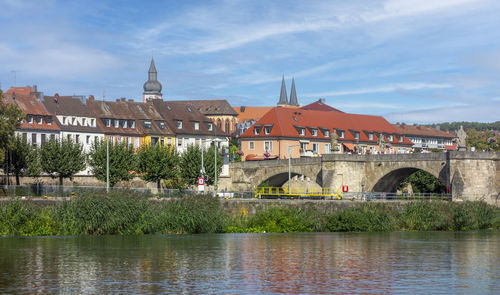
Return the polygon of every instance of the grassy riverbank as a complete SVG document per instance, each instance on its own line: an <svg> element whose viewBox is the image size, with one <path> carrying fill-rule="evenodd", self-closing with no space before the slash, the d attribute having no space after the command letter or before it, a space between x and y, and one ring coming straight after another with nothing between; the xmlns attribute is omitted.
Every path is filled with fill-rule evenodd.
<svg viewBox="0 0 500 295"><path fill-rule="evenodd" d="M253 216L230 217L223 209L219 200L206 196L188 196L168 201L154 202L143 198L120 194L111 195L93 194L79 197L72 200L51 206L42 206L29 201L23 201L16 199L0 203L0 236L86 235L123 234L121 235L166 233L183 234L187 233L254 232L299 232L360 231L429 230L472 230L492 228L500 228L500 208L477 202L456 203L440 201L410 203L400 209L388 204L367 203L359 206L328 214L312 209L302 209L283 206L279 207L275 206L258 212Z"/></svg>

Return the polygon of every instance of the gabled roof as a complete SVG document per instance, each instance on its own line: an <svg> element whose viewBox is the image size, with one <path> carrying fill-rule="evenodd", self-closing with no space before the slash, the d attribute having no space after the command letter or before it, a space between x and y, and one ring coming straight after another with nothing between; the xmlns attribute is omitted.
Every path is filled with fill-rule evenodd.
<svg viewBox="0 0 500 295"><path fill-rule="evenodd" d="M257 121L261 118L269 111L274 108L272 107L254 107L242 106L240 107L233 107L233 109L238 115L239 122L243 122L253 120Z"/></svg>
<svg viewBox="0 0 500 295"><path fill-rule="evenodd" d="M302 107L300 109L309 110L328 111L345 113L337 109L326 104L325 103L323 99L319 99L318 101L312 103Z"/></svg>
<svg viewBox="0 0 500 295"><path fill-rule="evenodd" d="M173 135L174 133L171 129L166 121L156 109L150 102L146 103L142 103L138 102L128 101L127 104L132 115L133 113L133 118L140 121L138 128L146 134L167 135ZM151 121L151 128L147 128L143 125L144 121ZM162 128L161 122L165 123Z"/></svg>
<svg viewBox="0 0 500 295"><path fill-rule="evenodd" d="M235 112L227 100L183 100L177 102L182 102L187 103L192 105L196 108L203 114L207 116L216 115L224 115L237 116L239 113Z"/></svg>
<svg viewBox="0 0 500 295"><path fill-rule="evenodd" d="M103 131L107 134L119 134L127 136L142 136L144 132L139 126L140 122L135 119L135 115L131 112L126 101L119 101L115 102L107 101L92 100L88 99L86 103L91 113L97 118L97 126ZM112 125L110 127L106 127L102 120L103 119L113 119L134 120L135 122L136 128L124 128L120 127L116 128Z"/></svg>
<svg viewBox="0 0 500 295"><path fill-rule="evenodd" d="M430 127L417 125L396 124L392 125L402 134L409 135L436 137L452 139L456 137L455 133L451 132L447 132Z"/></svg>
<svg viewBox="0 0 500 295"><path fill-rule="evenodd" d="M345 138L338 140L343 141L355 141L354 135L352 131L360 132L360 142L377 142L379 133L382 133L386 135L399 135L398 131L387 121L383 117L379 116L353 114L334 112L330 112L281 107L274 107L252 126L240 136L240 138L281 137L330 140L330 137L324 135L324 130L329 130L330 134L334 130L341 130L345 132ZM257 136L254 132L254 128L260 126L268 126L273 123L270 134L266 135L262 131ZM394 136L394 140L390 143L412 145L412 144L405 136L402 143ZM318 136L313 136L311 132L313 128L318 130ZM299 130L304 127L305 136L299 136ZM369 133L374 133L373 139L369 140Z"/></svg>
<svg viewBox="0 0 500 295"><path fill-rule="evenodd" d="M71 96L58 96L57 101L54 96L45 96L43 103L46 108L50 112L55 116L59 115L68 116L97 118L92 115L89 109L82 102L79 98L75 98ZM56 118L57 123L60 129L64 131L81 132L89 132L93 133L98 132L102 132L97 123L96 122L96 127L83 126L78 123L75 125L64 125Z"/></svg>
<svg viewBox="0 0 500 295"><path fill-rule="evenodd" d="M220 136L225 134L222 130L213 123L212 120L207 117L199 111L194 105L189 103L189 101L173 101L153 100L147 103L153 104L156 109L166 121L172 131L176 134L205 135L218 135ZM182 129L177 129L177 121L182 121ZM199 130L194 130L194 123L199 122ZM212 124L212 131L208 130L208 124Z"/></svg>

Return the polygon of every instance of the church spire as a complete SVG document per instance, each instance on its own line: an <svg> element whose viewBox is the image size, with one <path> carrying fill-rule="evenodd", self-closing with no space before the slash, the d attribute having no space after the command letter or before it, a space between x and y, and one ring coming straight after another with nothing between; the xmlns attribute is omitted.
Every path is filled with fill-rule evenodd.
<svg viewBox="0 0 500 295"><path fill-rule="evenodd" d="M282 80L281 91L280 95L280 99L278 103L278 106L284 106L288 104L288 99L287 95L285 82L284 77L284 75L283 74Z"/></svg>
<svg viewBox="0 0 500 295"><path fill-rule="evenodd" d="M148 79L145 83L143 87L144 88L143 97L143 102L145 102L152 99L161 99L162 97L162 92L161 94L162 87L161 83L157 80L157 72L154 61L154 58L152 58L150 66L148 73Z"/></svg>
<svg viewBox="0 0 500 295"><path fill-rule="evenodd" d="M298 102L296 91L295 87L294 78L292 78L292 84L291 89L290 100L289 104L292 106L297 106L299 105Z"/></svg>

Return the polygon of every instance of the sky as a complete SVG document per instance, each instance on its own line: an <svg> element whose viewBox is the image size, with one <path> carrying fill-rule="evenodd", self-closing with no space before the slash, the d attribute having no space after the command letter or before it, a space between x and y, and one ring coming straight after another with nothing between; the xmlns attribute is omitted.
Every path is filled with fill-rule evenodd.
<svg viewBox="0 0 500 295"><path fill-rule="evenodd" d="M299 103L305 105L324 97L327 104L346 112L384 116L389 122L434 123L450 121L471 121L490 122L500 120L500 0L412 0L290 1L56 1L0 0L0 88L5 91L12 86L36 85L46 95L93 95L98 99L112 100L123 97L141 101L150 61L154 57L164 99L227 99L232 106L272 106L278 103L282 77L284 75L289 95L292 77L295 81Z"/></svg>

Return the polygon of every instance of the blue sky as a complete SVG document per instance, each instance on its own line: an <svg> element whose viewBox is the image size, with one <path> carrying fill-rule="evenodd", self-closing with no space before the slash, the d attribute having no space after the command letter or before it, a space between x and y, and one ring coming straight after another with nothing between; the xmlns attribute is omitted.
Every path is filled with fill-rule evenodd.
<svg viewBox="0 0 500 295"><path fill-rule="evenodd" d="M329 104L346 112L382 115L392 122L418 123L452 121L478 121L487 122L500 120L500 1L489 0L307 1L50 1L0 0L0 81L3 91L13 86L16 75L16 86L36 85L46 94L77 95L94 95L98 98L113 99L124 97L141 100L150 60L154 56L165 99L226 99L234 106L275 105L279 99L281 76L285 76L288 94L294 76L299 103L308 104L322 97Z"/></svg>

